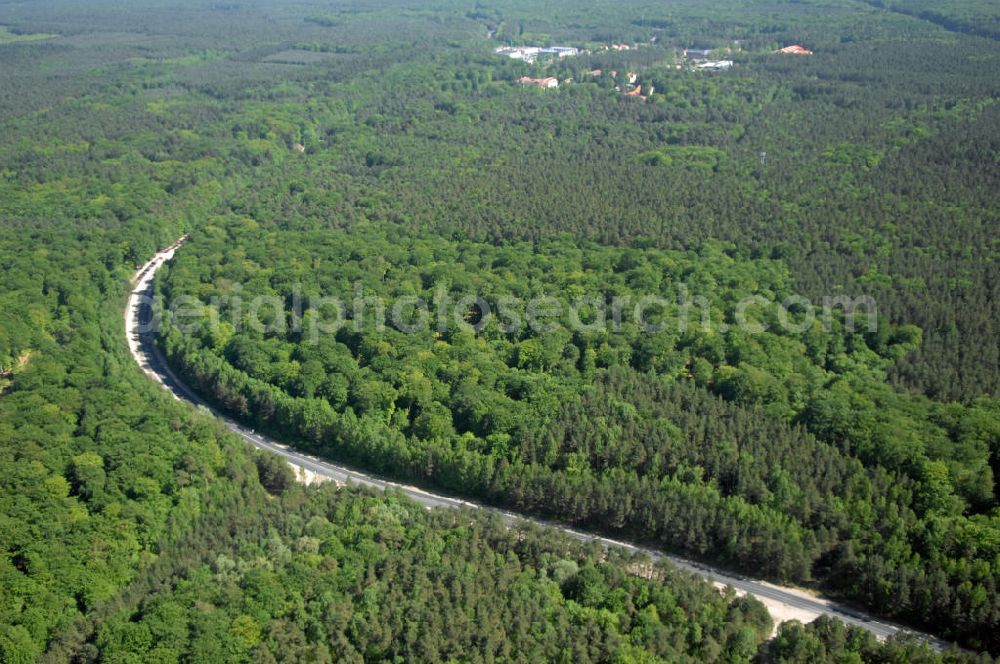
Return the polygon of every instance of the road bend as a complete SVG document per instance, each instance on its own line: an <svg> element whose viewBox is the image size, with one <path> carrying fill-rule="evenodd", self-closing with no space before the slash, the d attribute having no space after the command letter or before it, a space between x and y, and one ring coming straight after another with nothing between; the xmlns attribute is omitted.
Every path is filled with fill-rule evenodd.
<svg viewBox="0 0 1000 664"><path fill-rule="evenodd" d="M188 238L184 236L155 255L136 272L125 316L125 326L130 352L144 373L178 400L206 409L229 429L254 447L280 455L293 465L306 469L317 476L345 484L351 483L381 490L396 490L428 508L469 508L494 511L510 524L525 523L554 528L580 541L595 541L604 546L643 553L653 560L665 559L681 569L700 576L720 586L730 586L738 592L750 594L764 603L777 621L792 614L804 622L823 614L866 629L882 640L906 629L900 626L873 618L856 609L798 590L739 575L690 559L572 529L563 525L502 510L385 479L304 453L250 429L211 406L180 380L170 369L157 345L150 321L154 278L158 270L173 257L175 252ZM948 644L931 636L917 634L937 649L944 649Z"/></svg>

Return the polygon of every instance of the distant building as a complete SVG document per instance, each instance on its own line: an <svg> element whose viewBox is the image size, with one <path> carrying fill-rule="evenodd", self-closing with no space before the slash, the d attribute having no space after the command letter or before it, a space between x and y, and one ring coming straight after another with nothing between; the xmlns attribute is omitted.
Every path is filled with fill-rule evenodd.
<svg viewBox="0 0 1000 664"><path fill-rule="evenodd" d="M538 47L497 47L495 50L496 53L510 58L524 61L529 63L534 62L541 49Z"/></svg>
<svg viewBox="0 0 1000 664"><path fill-rule="evenodd" d="M577 56L579 52L577 48L573 47L557 46L545 48L540 49L539 53L543 53L555 55L560 58L565 57Z"/></svg>
<svg viewBox="0 0 1000 664"><path fill-rule="evenodd" d="M812 55L814 52L800 45L791 45L786 47L779 49L778 53L786 54L801 55Z"/></svg>
<svg viewBox="0 0 1000 664"><path fill-rule="evenodd" d="M733 61L729 60L719 60L715 61L708 61L702 62L696 65L698 69L709 70L727 70L733 67Z"/></svg>
<svg viewBox="0 0 1000 664"><path fill-rule="evenodd" d="M506 46L502 46L494 49L497 54L531 63L535 61L539 55L550 55L559 58L574 56L579 55L579 49L574 47L560 46L547 47L527 46L518 47Z"/></svg>
<svg viewBox="0 0 1000 664"><path fill-rule="evenodd" d="M708 59L711 52L711 49L684 49L683 54L685 59L693 61L703 61Z"/></svg>
<svg viewBox="0 0 1000 664"><path fill-rule="evenodd" d="M517 80L521 85L532 85L544 88L557 88L559 84L559 80L553 77L535 78L524 76Z"/></svg>
<svg viewBox="0 0 1000 664"><path fill-rule="evenodd" d="M629 91L624 93L625 96L638 99L642 101L647 101L649 97L653 94L654 89L651 85L645 87L646 94L643 94L644 91L644 86L640 85Z"/></svg>
<svg viewBox="0 0 1000 664"><path fill-rule="evenodd" d="M303 144L299 143L295 143L292 145L292 149L296 151L296 152L303 153L305 152L305 147Z"/></svg>
<svg viewBox="0 0 1000 664"><path fill-rule="evenodd" d="M628 84L635 84L637 80L637 74L634 72L628 72L626 76Z"/></svg>
<svg viewBox="0 0 1000 664"><path fill-rule="evenodd" d="M592 76L598 77L602 75L603 71L600 69L594 69L588 73Z"/></svg>

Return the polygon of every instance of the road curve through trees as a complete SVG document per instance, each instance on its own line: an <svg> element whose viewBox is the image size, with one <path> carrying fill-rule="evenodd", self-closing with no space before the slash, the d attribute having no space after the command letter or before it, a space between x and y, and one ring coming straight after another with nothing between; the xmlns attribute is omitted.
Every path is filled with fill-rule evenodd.
<svg viewBox="0 0 1000 664"><path fill-rule="evenodd" d="M633 552L641 552L654 560L665 559L681 569L701 576L721 587L730 586L740 593L748 593L766 604L776 622L793 617L805 623L823 614L847 623L862 627L882 639L902 631L902 627L870 617L852 608L797 590L733 574L709 565L646 548L574 530L561 525L500 510L457 498L429 492L420 488L383 479L300 452L244 426L209 405L174 375L155 343L155 335L150 322L154 277L159 268L173 257L175 251L188 239L184 236L156 254L135 273L125 316L125 327L130 352L145 374L160 385L178 400L206 409L232 431L253 446L282 456L291 464L314 474L344 484L351 483L383 490L396 490L428 508L455 508L464 507L494 511L509 523L526 523L555 528L581 541L595 541L606 547L614 547ZM948 645L932 637L920 635L939 650Z"/></svg>

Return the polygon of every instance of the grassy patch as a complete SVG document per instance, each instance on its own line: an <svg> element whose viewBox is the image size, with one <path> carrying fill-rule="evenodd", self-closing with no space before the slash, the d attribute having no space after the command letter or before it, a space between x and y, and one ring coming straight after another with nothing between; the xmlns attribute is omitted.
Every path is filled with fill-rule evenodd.
<svg viewBox="0 0 1000 664"><path fill-rule="evenodd" d="M12 43L36 41L51 39L59 36L54 34L41 33L23 34L12 32L7 26L0 26L0 45Z"/></svg>

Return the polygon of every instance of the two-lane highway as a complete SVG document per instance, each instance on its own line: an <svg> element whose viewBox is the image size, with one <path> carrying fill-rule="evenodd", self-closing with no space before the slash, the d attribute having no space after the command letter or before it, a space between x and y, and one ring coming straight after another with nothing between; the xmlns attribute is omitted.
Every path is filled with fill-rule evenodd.
<svg viewBox="0 0 1000 664"><path fill-rule="evenodd" d="M251 430L208 405L173 374L156 345L149 320L153 291L153 279L159 268L173 257L174 253L186 240L186 235L157 254L136 273L125 316L126 335L131 353L143 371L177 399L206 409L221 420L227 427L253 446L282 456L292 464L322 477L345 483L364 485L383 490L393 489L430 508L466 507L489 510L494 508L383 479L300 452ZM777 621L789 614L807 620L824 614L867 629L882 639L902 630L899 626L876 620L849 608L798 590L734 575L707 565L642 547L580 532L560 525L503 511L495 510L510 523L520 522L552 527L582 541L596 541L605 546L643 552L652 559L666 559L678 567L718 583L755 596L767 606ZM933 645L940 648L947 644L929 637L924 637Z"/></svg>

